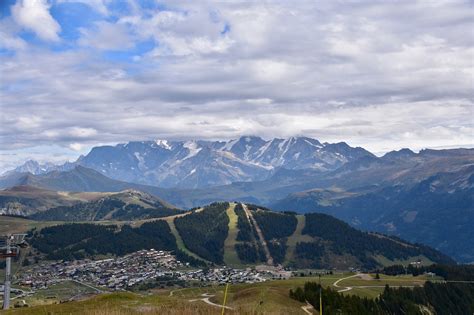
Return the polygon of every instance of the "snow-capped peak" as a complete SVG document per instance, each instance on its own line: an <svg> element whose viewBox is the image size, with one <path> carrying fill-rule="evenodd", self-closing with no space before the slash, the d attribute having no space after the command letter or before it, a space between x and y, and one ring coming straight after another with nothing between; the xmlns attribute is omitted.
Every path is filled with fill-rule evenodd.
<svg viewBox="0 0 474 315"><path fill-rule="evenodd" d="M251 136L243 136L237 139L228 141L171 141L159 139L151 142L131 142L126 145L96 147L92 149L90 153L73 163L52 167L31 162L16 171L32 171L36 173L44 173L51 169L64 170L79 165L93 169L111 178L123 181L165 187L175 187L196 188L228 184L238 181L245 181L262 180L272 175L276 168L295 169L306 169L333 170L345 163L372 154L363 150L340 145L321 144L318 140L305 137L292 137L285 139L280 138L265 140L259 137Z"/></svg>
<svg viewBox="0 0 474 315"><path fill-rule="evenodd" d="M166 140L157 139L155 142L158 146L163 148L167 150L171 150L172 148L168 141Z"/></svg>

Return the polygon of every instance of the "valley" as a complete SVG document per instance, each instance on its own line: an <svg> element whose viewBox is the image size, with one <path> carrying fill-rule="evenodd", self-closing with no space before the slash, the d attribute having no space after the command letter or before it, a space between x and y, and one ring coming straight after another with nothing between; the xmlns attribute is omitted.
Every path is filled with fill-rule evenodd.
<svg viewBox="0 0 474 315"><path fill-rule="evenodd" d="M118 199L110 194L131 190L156 197L163 206L160 210L151 212L150 207L138 204L129 206L127 200L125 207L140 207L142 219L167 215L166 209L199 207L213 202L239 200L243 202L261 204L280 211L295 211L302 214L312 212L327 213L347 222L356 228L390 234L414 242L426 244L440 250L461 262L474 261L474 248L464 241L474 237L468 223L474 220L474 154L472 149L426 150L416 153L408 149L393 151L378 157L361 148L353 148L344 143L326 144L313 139L302 137L266 141L257 137L242 137L228 142L195 141L191 143L181 142L132 142L115 146L94 148L88 155L79 161L55 168L51 165L43 167L32 162L0 176L0 187L6 188L0 192L0 213L27 216L34 215L43 220L85 220L94 212L92 202L99 202L105 198ZM190 169L200 184L193 185L173 183L164 184L151 178L170 165L176 170L174 177ZM260 172L224 162L221 157L260 166ZM128 209L115 209L117 219L126 220ZM113 172L100 168L102 164L111 165L119 171ZM90 210L79 212L74 207L85 208L83 203L91 203ZM101 214L113 220L114 212ZM137 156L143 157L140 171ZM125 170L129 168L134 168L133 176ZM215 178L229 178L215 182ZM146 179L136 181L135 176ZM447 228L450 233L440 233ZM216 169L208 165L220 165Z"/></svg>
<svg viewBox="0 0 474 315"><path fill-rule="evenodd" d="M278 160L268 158L259 161L267 165L267 174L250 172L257 177L221 184L155 186L149 181L128 182L121 177L109 178L104 171L71 164L56 169L51 165L36 174L15 172L0 176L0 185L5 188L0 194L0 234L26 233L30 246L14 263L15 304L25 312L74 312L82 308L85 314L101 314L100 304L108 303L106 314L113 312L120 314L156 313L163 314L209 314L220 313L226 284L230 284L225 310L229 313L314 314L319 302L312 300L314 287L319 277L330 303L344 305L344 296L351 296L352 305L356 305L359 298L368 298L373 308L384 294L409 294L403 291L387 291L386 284L393 290L433 290L429 286L436 285L435 290L445 290L444 285L463 286L445 277L444 266L455 266L456 261L470 261L474 250L466 240L474 237L469 221L472 215L473 167L472 150L423 151L417 154L406 150L391 152L380 158L356 148L312 143L313 150L331 150L340 155L336 162L324 151L325 167L311 167L312 159L303 169L286 161L287 152L295 152L308 138L284 140ZM227 158L255 161L259 149L251 149L250 142L259 140L242 138L238 141L223 145L204 142L174 144L180 148L176 154L186 161L204 153L209 154L205 161L223 153ZM414 274L389 274L401 268ZM456 291L470 290L471 279L467 284ZM35 172L35 164L30 163L26 169ZM244 142L244 153L237 149ZM341 158L343 152L353 157ZM271 163L279 166L269 170ZM308 156L317 157L312 150Z"/></svg>

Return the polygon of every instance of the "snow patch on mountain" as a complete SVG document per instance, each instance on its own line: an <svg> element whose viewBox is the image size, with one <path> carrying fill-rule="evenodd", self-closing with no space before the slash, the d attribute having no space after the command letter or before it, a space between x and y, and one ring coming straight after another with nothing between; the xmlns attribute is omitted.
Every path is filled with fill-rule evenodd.
<svg viewBox="0 0 474 315"><path fill-rule="evenodd" d="M189 152L187 156L181 160L186 160L195 156L202 150L202 148L197 146L199 145L194 141L186 141L183 145L184 148L188 149Z"/></svg>
<svg viewBox="0 0 474 315"><path fill-rule="evenodd" d="M67 167L79 165L96 170L111 178L124 181L163 187L196 188L227 184L239 181L254 181L263 180L271 176L277 169L282 168L291 170L312 169L323 171L332 171L348 162L353 161L365 156L374 156L369 152L360 148L353 148L344 143L330 144L321 144L318 140L305 137L293 137L286 139L277 138L268 140L252 136L247 136L228 141L206 141L202 140L184 141L173 141L163 140L131 142L114 146L106 146L94 147L89 154L79 159L74 163L69 163ZM43 173L47 169L32 162L25 165L20 169ZM50 167L54 169L59 169L65 165Z"/></svg>
<svg viewBox="0 0 474 315"><path fill-rule="evenodd" d="M169 140L163 140L159 139L155 141L156 145L167 150L171 150L172 148L168 141Z"/></svg>

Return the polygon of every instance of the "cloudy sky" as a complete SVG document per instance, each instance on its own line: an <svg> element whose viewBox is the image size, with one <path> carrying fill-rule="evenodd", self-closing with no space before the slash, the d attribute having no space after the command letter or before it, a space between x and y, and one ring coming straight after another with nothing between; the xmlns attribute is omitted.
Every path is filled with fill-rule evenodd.
<svg viewBox="0 0 474 315"><path fill-rule="evenodd" d="M240 2L109 0L0 0L0 172L31 158L54 161L72 160L95 145L150 139L228 139L251 134L266 138L305 135L329 142L344 141L354 146L362 146L376 153L407 147L414 149L468 146L473 144L474 9L472 1L440 0L408 1L302 1Z"/></svg>

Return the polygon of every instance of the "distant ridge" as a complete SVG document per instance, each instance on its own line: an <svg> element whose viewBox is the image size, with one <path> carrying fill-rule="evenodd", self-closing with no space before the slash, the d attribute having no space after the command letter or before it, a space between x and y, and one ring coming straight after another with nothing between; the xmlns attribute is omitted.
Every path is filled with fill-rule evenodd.
<svg viewBox="0 0 474 315"><path fill-rule="evenodd" d="M130 189L115 193L108 193L99 199L73 204L75 205L54 207L42 212L37 212L29 217L36 220L61 221L89 221L112 220L138 220L156 218L174 215L179 213L175 207L160 199L149 194L135 190Z"/></svg>
<svg viewBox="0 0 474 315"><path fill-rule="evenodd" d="M223 185L238 181L253 181L268 178L279 168L294 169L312 169L320 171L333 170L346 163L360 158L364 156L374 156L363 148L353 148L343 142L332 144L319 142L318 140L306 137L293 137L285 139L276 138L271 140L266 140L253 136L245 136L235 140L225 141L207 141L201 140L179 141L158 140L154 141L137 141L111 146L101 146L92 148L90 152L73 163L69 163L59 166L55 166L49 163L42 165L34 161L29 161L21 166L17 167L16 172L28 172L38 176L55 170L64 171L70 170L77 164L97 171L111 178L123 181L168 188L205 188L211 186Z"/></svg>

